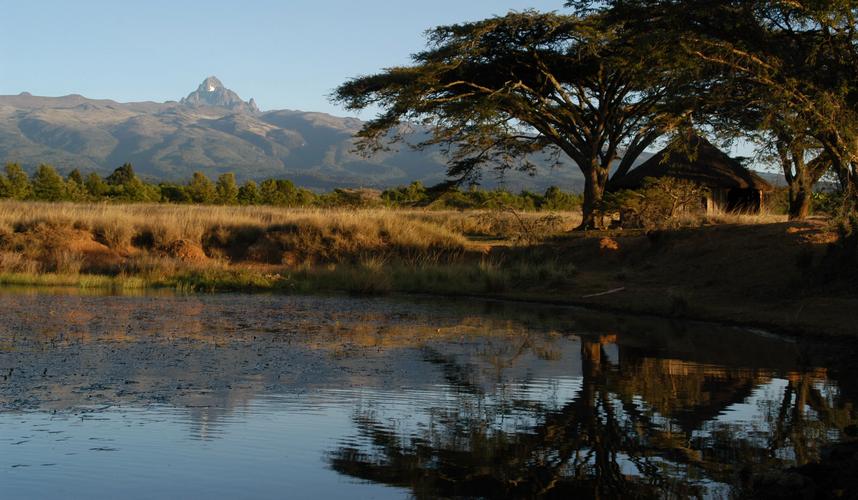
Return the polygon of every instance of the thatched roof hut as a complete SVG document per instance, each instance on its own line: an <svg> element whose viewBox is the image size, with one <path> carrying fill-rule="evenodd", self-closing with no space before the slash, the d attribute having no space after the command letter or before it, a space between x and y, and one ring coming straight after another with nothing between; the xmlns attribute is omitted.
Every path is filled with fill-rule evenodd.
<svg viewBox="0 0 858 500"><path fill-rule="evenodd" d="M773 191L773 187L760 176L744 167L740 162L720 150L703 137L695 135L684 145L672 144L629 172L626 176L611 183L609 187L612 191L641 188L646 178L670 177L694 182L709 189L710 194L705 201L705 208L710 211L717 209L729 211L759 212L762 206L764 193Z"/></svg>

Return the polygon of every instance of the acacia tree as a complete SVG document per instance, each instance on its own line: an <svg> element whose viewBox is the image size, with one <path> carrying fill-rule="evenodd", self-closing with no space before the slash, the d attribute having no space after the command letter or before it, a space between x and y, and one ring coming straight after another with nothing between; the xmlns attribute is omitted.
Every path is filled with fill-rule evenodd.
<svg viewBox="0 0 858 500"><path fill-rule="evenodd" d="M757 145L761 157L779 164L787 184L788 206L788 215L791 220L805 219L809 214L814 185L831 169L832 162L829 155L823 146L813 135L813 130L808 128L806 121L776 100L770 100L765 89L755 84L743 84L734 81L730 83L730 92L715 92L722 97L714 100L717 104L716 110L708 112L707 123L721 135L731 138L742 137L750 140Z"/></svg>
<svg viewBox="0 0 858 500"><path fill-rule="evenodd" d="M624 22L628 29L656 33L708 67L716 76L710 82L720 103L762 114L758 124L770 137L790 184L794 205L794 215L801 215L813 182L829 162L838 175L854 210L858 196L858 102L858 34L855 29L858 4L855 0L738 0L715 2L706 0L608 0L599 2L579 0L566 3L580 12L595 12L616 22ZM808 161L808 150L819 149L824 153Z"/></svg>
<svg viewBox="0 0 858 500"><path fill-rule="evenodd" d="M814 185L830 170L832 163L828 152L808 134L793 134L789 127L779 127L774 129L774 145L788 188L788 215L791 220L804 219L809 215Z"/></svg>
<svg viewBox="0 0 858 500"><path fill-rule="evenodd" d="M532 155L539 153L565 154L580 168L585 180L582 230L600 226L597 210L613 167L615 179L626 174L640 154L659 137L675 127L684 118L688 103L676 97L689 94L676 91L686 79L676 63L640 41L627 40L622 24L607 24L598 16L583 16L527 11L470 23L438 27L428 32L428 49L413 56L414 65L387 69L379 74L355 78L335 89L333 100L354 111L377 105L383 112L365 124L359 135L358 149L371 153L386 146L386 141L404 139L403 123L418 123L429 128L429 138L414 147L445 146L452 156L447 174L458 183L478 180L483 168L533 170Z"/></svg>

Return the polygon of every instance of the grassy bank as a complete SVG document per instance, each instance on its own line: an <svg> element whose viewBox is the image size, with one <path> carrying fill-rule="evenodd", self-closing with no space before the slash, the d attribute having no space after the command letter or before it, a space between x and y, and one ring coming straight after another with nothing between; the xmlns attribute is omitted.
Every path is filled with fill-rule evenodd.
<svg viewBox="0 0 858 500"><path fill-rule="evenodd" d="M331 210L298 210L252 207L51 204L0 202L0 285L73 286L122 290L164 287L190 291L269 290L296 292L339 291L362 294L421 293L488 297L571 304L681 318L694 318L757 326L791 333L822 335L855 335L854 314L858 304L854 284L826 263L837 236L823 220L789 224L776 216L738 216L726 214L685 222L681 228L652 232L620 230L578 234L567 232L581 220L576 213L520 213L507 211Z"/></svg>
<svg viewBox="0 0 858 500"><path fill-rule="evenodd" d="M312 290L329 289L362 292L422 291L441 292L457 290L473 293L499 292L524 281L571 274L569 264L522 259L506 264L490 255L495 244L526 246L568 231L581 221L577 213L521 213L510 211L437 211L376 209L356 210L287 209L267 207L180 206L159 204L125 205L19 202L0 202L0 283L92 287L131 288L155 286L197 290L266 289Z"/></svg>

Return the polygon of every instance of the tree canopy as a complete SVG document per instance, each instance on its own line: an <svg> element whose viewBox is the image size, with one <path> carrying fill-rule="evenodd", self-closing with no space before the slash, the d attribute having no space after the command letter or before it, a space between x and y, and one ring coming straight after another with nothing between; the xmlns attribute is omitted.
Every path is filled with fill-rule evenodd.
<svg viewBox="0 0 858 500"><path fill-rule="evenodd" d="M378 105L383 111L361 129L359 148L370 151L386 146L384 141L402 139L406 123L428 126L429 138L415 146L447 146L452 158L448 173L457 182L475 181L487 164L502 171L512 168L531 170L530 154L565 154L578 165L585 177L583 229L598 225L595 212L616 161L615 176L625 175L637 157L660 136L681 124L691 105L681 97L694 94L683 90L690 81L680 61L658 57L664 52L647 47L648 37L630 41L621 24L608 24L602 16L583 16L527 11L475 22L438 27L428 32L428 49L413 56L414 65L390 68L378 74L356 78L341 85L332 97L352 111Z"/></svg>
<svg viewBox="0 0 858 500"><path fill-rule="evenodd" d="M452 155L448 173L454 182L476 181L485 168L533 170L529 157L534 154L564 154L578 165L585 177L583 229L600 225L595 213L609 180L624 177L641 153L660 137L685 126L703 128L721 135L732 133L760 140L770 157L780 160L790 191L791 215L805 214L812 184L831 167L837 172L845 189L858 194L858 120L855 82L858 78L858 39L854 28L858 5L855 0L761 0L712 2L708 0L569 0L570 13L515 12L485 20L435 28L427 33L428 49L414 55L412 64L353 79L337 88L332 98L353 111L376 106L382 111L359 132L359 149L372 152L416 129L427 132L417 148L442 145Z"/></svg>
<svg viewBox="0 0 858 500"><path fill-rule="evenodd" d="M789 184L800 183L805 191L831 164L839 176L843 187L854 195L858 190L858 107L858 39L856 35L857 2L853 0L751 0L714 2L702 0L611 0L598 2L574 0L566 3L578 13L603 16L615 23L623 23L630 31L647 32L671 42L689 57L708 68L706 86L711 90L707 98L710 114L721 127L729 120L746 134L762 134L768 137L771 150L780 158Z"/></svg>

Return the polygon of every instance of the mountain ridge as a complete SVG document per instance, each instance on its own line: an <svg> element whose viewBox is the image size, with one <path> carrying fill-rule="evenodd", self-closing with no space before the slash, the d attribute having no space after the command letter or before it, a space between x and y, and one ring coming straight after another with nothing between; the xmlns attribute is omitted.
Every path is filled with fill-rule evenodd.
<svg viewBox="0 0 858 500"><path fill-rule="evenodd" d="M354 135L364 123L357 118L288 109L261 111L253 99L245 101L215 77L208 77L193 91L179 101L156 102L146 101L123 103L108 99L91 99L78 94L55 97L35 96L25 92L16 95L0 96L0 162L18 162L30 171L41 163L51 163L63 172L76 169L106 174L122 163L131 162L140 175L155 180L184 181L196 170L212 176L233 171L239 179L288 178L300 185L314 189L330 189L336 187L387 187L420 181L429 186L446 180L446 158L439 149L415 151L404 144L366 159L354 152ZM556 169L547 161L538 161L537 176L511 171L499 182L488 169L482 184L487 187L503 185L513 190L527 189L541 190L553 184L568 190L579 190L584 181L571 161Z"/></svg>

